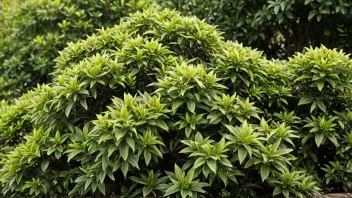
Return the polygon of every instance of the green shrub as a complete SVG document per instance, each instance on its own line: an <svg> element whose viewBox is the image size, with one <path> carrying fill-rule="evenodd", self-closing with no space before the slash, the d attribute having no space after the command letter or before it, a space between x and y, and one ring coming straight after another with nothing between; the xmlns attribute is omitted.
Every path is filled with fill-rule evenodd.
<svg viewBox="0 0 352 198"><path fill-rule="evenodd" d="M291 56L296 52L302 52L304 47L325 45L330 48L338 48L350 53L352 52L352 40L349 36L352 32L352 14L352 2L348 0L273 0L271 1L261 0L168 0L158 0L162 7L166 7L178 10L185 15L194 15L201 19L205 19L209 23L218 26L224 33L225 39L235 40L249 46L263 50L268 57L278 57L286 59Z"/></svg>
<svg viewBox="0 0 352 198"><path fill-rule="evenodd" d="M288 61L269 61L262 58L261 53L233 42L225 42L216 28L194 17L182 17L175 11L149 9L126 18L117 26L105 29L65 48L57 59L52 83L40 86L21 97L12 105L3 102L1 107L0 142L5 149L1 151L0 185L4 195L16 197L69 195L73 197L87 195L118 195L122 197L154 196L191 197L307 197L311 194L352 190L351 136L351 95L352 61L341 52L324 48L308 49L306 54L298 54Z"/></svg>
<svg viewBox="0 0 352 198"><path fill-rule="evenodd" d="M0 98L10 99L18 96L40 83L49 83L52 76L48 75L53 71L54 62L52 60L60 54L57 53L66 47L66 42L75 42L86 37L86 35L94 32L96 28L108 27L118 23L121 17L126 16L130 13L142 8L149 4L149 0L135 1L93 0L88 1L84 0L27 0L3 4L4 10L0 12L0 27L6 27L1 29L0 34Z"/></svg>

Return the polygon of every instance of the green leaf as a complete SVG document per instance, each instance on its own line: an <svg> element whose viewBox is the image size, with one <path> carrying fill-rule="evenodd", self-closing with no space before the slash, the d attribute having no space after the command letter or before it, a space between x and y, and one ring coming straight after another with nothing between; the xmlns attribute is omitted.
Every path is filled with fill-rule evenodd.
<svg viewBox="0 0 352 198"><path fill-rule="evenodd" d="M162 120L155 120L156 125L162 129L166 131L170 130L169 129L169 128L166 123Z"/></svg>
<svg viewBox="0 0 352 198"><path fill-rule="evenodd" d="M306 96L301 97L299 102L298 105L298 106L311 103L313 99L312 96L308 95L304 95Z"/></svg>
<svg viewBox="0 0 352 198"><path fill-rule="evenodd" d="M204 157L201 157L197 159L194 163L194 169L195 169L201 166L206 163L206 159L205 161Z"/></svg>
<svg viewBox="0 0 352 198"><path fill-rule="evenodd" d="M318 81L315 83L317 86L319 91L323 91L322 90L324 86L324 81Z"/></svg>
<svg viewBox="0 0 352 198"><path fill-rule="evenodd" d="M186 176L188 181L191 182L193 180L194 176L194 169L193 168L190 170L189 171L187 174L187 176Z"/></svg>
<svg viewBox="0 0 352 198"><path fill-rule="evenodd" d="M173 113L176 113L177 109L185 102L183 100L179 100L177 101L172 103L172 109Z"/></svg>
<svg viewBox="0 0 352 198"><path fill-rule="evenodd" d="M121 166L121 170L125 178L126 178L129 168L129 163L127 162L122 162Z"/></svg>
<svg viewBox="0 0 352 198"><path fill-rule="evenodd" d="M146 165L148 166L151 160L151 153L146 150L144 150L144 156Z"/></svg>
<svg viewBox="0 0 352 198"><path fill-rule="evenodd" d="M246 169L252 166L255 162L255 158L250 158L247 162L244 167Z"/></svg>
<svg viewBox="0 0 352 198"><path fill-rule="evenodd" d="M238 156L240 164L242 164L242 163L246 157L248 152L247 153L247 149L244 147L240 147L238 150Z"/></svg>
<svg viewBox="0 0 352 198"><path fill-rule="evenodd" d="M89 178L85 183L85 189L84 187L85 190L88 189L88 188L92 182L92 178Z"/></svg>
<svg viewBox="0 0 352 198"><path fill-rule="evenodd" d="M321 14L317 14L317 21L319 22L322 18L323 15Z"/></svg>
<svg viewBox="0 0 352 198"><path fill-rule="evenodd" d="M145 186L143 189L143 197L147 197L150 193L151 191L152 193L153 188L149 186Z"/></svg>
<svg viewBox="0 0 352 198"><path fill-rule="evenodd" d="M284 198L289 198L289 191L285 189L286 190L282 190L282 194L286 197Z"/></svg>
<svg viewBox="0 0 352 198"><path fill-rule="evenodd" d="M304 4L306 5L310 3L312 0L305 0Z"/></svg>
<svg viewBox="0 0 352 198"><path fill-rule="evenodd" d="M330 134L326 135L329 140L337 147L339 146L338 142L336 138L333 134Z"/></svg>
<svg viewBox="0 0 352 198"><path fill-rule="evenodd" d="M212 173L213 171L216 175L217 169L217 165L215 160L209 159L208 161L207 159L207 164L210 169L211 171L212 169Z"/></svg>
<svg viewBox="0 0 352 198"><path fill-rule="evenodd" d="M71 102L71 104L70 102L66 108L65 113L67 117L68 117L73 106L74 102Z"/></svg>
<svg viewBox="0 0 352 198"><path fill-rule="evenodd" d="M95 100L97 97L97 95L96 90L97 89L93 88L91 90L92 95L94 98Z"/></svg>
<svg viewBox="0 0 352 198"><path fill-rule="evenodd" d="M190 190L182 189L181 188L181 193L180 193L182 198L192 197L192 192Z"/></svg>
<svg viewBox="0 0 352 198"><path fill-rule="evenodd" d="M183 40L183 37L181 36L179 36L178 39L178 41L177 41L180 46Z"/></svg>
<svg viewBox="0 0 352 198"><path fill-rule="evenodd" d="M139 158L135 155L130 155L128 159L128 162L133 166L138 169L139 169L139 165L138 164Z"/></svg>
<svg viewBox="0 0 352 198"><path fill-rule="evenodd" d="M109 170L108 175L112 181L115 181L115 177Z"/></svg>
<svg viewBox="0 0 352 198"><path fill-rule="evenodd" d="M274 13L277 15L279 11L280 7L281 6L275 6L274 9Z"/></svg>
<svg viewBox="0 0 352 198"><path fill-rule="evenodd" d="M127 161L129 152L129 146L125 144L121 144L120 147L120 153L121 157L125 160L123 161Z"/></svg>
<svg viewBox="0 0 352 198"><path fill-rule="evenodd" d="M101 143L106 141L110 139L113 139L113 135L112 137L108 132L107 134L105 134L101 136L100 137L98 140L98 144L102 144Z"/></svg>
<svg viewBox="0 0 352 198"><path fill-rule="evenodd" d="M115 152L117 148L116 147L115 145L110 145L108 149L108 157L110 157L111 156L113 152Z"/></svg>
<svg viewBox="0 0 352 198"><path fill-rule="evenodd" d="M328 29L324 29L324 35L328 36L332 34L331 33ZM334 84L331 83L331 81L329 82L332 84L333 88L335 88ZM333 81L332 80L332 82L333 82Z"/></svg>
<svg viewBox="0 0 352 198"><path fill-rule="evenodd" d="M45 162L44 160L41 164L41 168L43 172L45 172L49 164L49 162L47 159Z"/></svg>
<svg viewBox="0 0 352 198"><path fill-rule="evenodd" d="M73 150L71 150L73 151L69 153L68 158L68 162L74 157L78 154L82 152L83 152L83 150L79 150L75 149Z"/></svg>
<svg viewBox="0 0 352 198"><path fill-rule="evenodd" d="M100 183L103 183L105 179L106 175L106 172L105 171L101 171L98 175L98 180L99 178Z"/></svg>
<svg viewBox="0 0 352 198"><path fill-rule="evenodd" d="M318 101L317 104L320 109L324 112L326 112L326 106L324 105L325 104L320 101Z"/></svg>
<svg viewBox="0 0 352 198"><path fill-rule="evenodd" d="M321 147L320 146L324 138L324 134L320 133L317 133L315 136L315 140L317 147Z"/></svg>
<svg viewBox="0 0 352 198"><path fill-rule="evenodd" d="M175 171L175 175L176 175L178 179L182 179L182 176L183 172L177 164L176 163L174 167Z"/></svg>
<svg viewBox="0 0 352 198"><path fill-rule="evenodd" d="M79 177L73 182L78 183L85 182L87 180L87 176L85 175L83 175Z"/></svg>
<svg viewBox="0 0 352 198"><path fill-rule="evenodd" d="M294 18L292 14L293 13L289 11L285 13L288 18L293 19Z"/></svg>
<svg viewBox="0 0 352 198"><path fill-rule="evenodd" d="M106 195L105 188L105 183L99 183L98 186L98 188L103 195Z"/></svg>
<svg viewBox="0 0 352 198"><path fill-rule="evenodd" d="M263 181L265 181L268 177L270 173L270 167L268 165L264 164L263 163L260 169L260 172L262 180Z"/></svg>
<svg viewBox="0 0 352 198"><path fill-rule="evenodd" d="M81 101L80 99L80 103L82 107L86 110L88 110L88 105L87 107L86 99L82 99Z"/></svg>
<svg viewBox="0 0 352 198"><path fill-rule="evenodd" d="M135 142L133 138L129 137L128 138L127 136L126 141L129 146L133 151L134 153L135 149Z"/></svg>
<svg viewBox="0 0 352 198"><path fill-rule="evenodd" d="M225 172L224 174L224 171L219 171L218 173L218 177L222 180L225 186L226 187L228 183L228 177Z"/></svg>
<svg viewBox="0 0 352 198"><path fill-rule="evenodd" d="M273 192L273 196L275 196L281 193L281 188L279 187L275 187L274 191Z"/></svg>
<svg viewBox="0 0 352 198"><path fill-rule="evenodd" d="M180 188L176 187L178 186L173 185L169 187L166 191L164 195L164 197L168 196L177 192L180 191Z"/></svg>
<svg viewBox="0 0 352 198"><path fill-rule="evenodd" d="M194 113L195 109L195 102L193 101L188 101L187 104L187 106L190 112Z"/></svg>
<svg viewBox="0 0 352 198"><path fill-rule="evenodd" d="M323 9L318 12L321 14L329 14L330 13L329 10L325 9Z"/></svg>
<svg viewBox="0 0 352 198"><path fill-rule="evenodd" d="M308 15L308 20L310 20L316 15L317 11L315 10L311 10Z"/></svg>
<svg viewBox="0 0 352 198"><path fill-rule="evenodd" d="M311 104L310 113L312 113L313 112L317 105L317 102L313 102L312 106Z"/></svg>
<svg viewBox="0 0 352 198"><path fill-rule="evenodd" d="M125 130L114 130L115 132L115 141L117 142L126 135L127 131Z"/></svg>
<svg viewBox="0 0 352 198"><path fill-rule="evenodd" d="M229 160L225 157L224 157L222 158L221 158L220 162L224 165L229 167L233 167L233 166Z"/></svg>
<svg viewBox="0 0 352 198"><path fill-rule="evenodd" d="M105 171L106 171L107 168L109 163L108 159L105 155L104 153L102 160L102 170Z"/></svg>

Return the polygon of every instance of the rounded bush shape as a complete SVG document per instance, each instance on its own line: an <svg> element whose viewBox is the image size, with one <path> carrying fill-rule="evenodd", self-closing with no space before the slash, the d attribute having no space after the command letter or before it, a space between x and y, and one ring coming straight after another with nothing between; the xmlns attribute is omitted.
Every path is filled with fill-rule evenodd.
<svg viewBox="0 0 352 198"><path fill-rule="evenodd" d="M315 64L326 61L312 54L330 54L327 63L335 68L334 60L342 60L344 64L339 64L344 72L335 71L339 81L344 81L344 95L351 96L349 80L352 76L347 68L351 66L351 60L343 54L323 47L311 50L288 61L269 61L261 58L261 53L233 42L225 42L216 28L194 17L182 17L176 11L148 9L131 15L117 26L101 30L86 39L70 45L55 59L56 63L53 80L50 84L41 86L20 98L15 105L3 104L2 109L9 109L0 121L1 131L0 137L17 140L23 126L8 134L1 132L13 128L17 119L9 119L11 112L28 124L22 142L16 142L3 152L2 167L0 171L1 190L5 195L20 196L34 196L67 195L72 196L114 194L125 197L148 196L195 197L222 197L293 196L302 197L323 192L351 189L351 165L350 100L338 101L347 109L334 111L326 102L337 102L329 98L323 99L311 113L302 105L314 104L318 97L325 97L323 92L328 86L318 89L309 80L300 81L299 76L304 71L308 76L315 72ZM312 96L312 102L303 97L309 92ZM4 138L0 138L1 144L8 145ZM28 105L24 110L20 105Z"/></svg>

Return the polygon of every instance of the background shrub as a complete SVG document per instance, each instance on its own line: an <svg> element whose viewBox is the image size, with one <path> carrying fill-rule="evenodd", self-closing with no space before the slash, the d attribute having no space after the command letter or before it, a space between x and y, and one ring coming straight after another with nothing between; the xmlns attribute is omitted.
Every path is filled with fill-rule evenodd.
<svg viewBox="0 0 352 198"><path fill-rule="evenodd" d="M269 61L263 58L260 52L230 41L225 42L216 28L194 17L182 17L176 11L149 9L126 18L117 26L100 30L86 39L68 45L55 60L54 79L50 84L40 86L19 98L12 104L1 102L0 142L3 147L0 174L1 191L6 196L46 196L67 195L72 196L114 194L124 197L147 196L198 197L253 197L292 196L303 197L317 193L350 191L352 186L351 139L351 59L342 52L323 47L307 49L305 54L298 53L287 61Z"/></svg>
<svg viewBox="0 0 352 198"><path fill-rule="evenodd" d="M264 51L266 56L270 58L274 57L287 58L291 56L296 52L302 52L304 47L325 45L330 48L338 48L350 53L351 51L352 40L349 36L352 32L350 24L352 23L352 5L351 1L345 0L307 0L303 1L287 0L275 0L271 1L257 0L241 0L237 1L227 0L173 0L163 1L157 1L164 7L174 8L186 15L195 15L199 18L204 19L209 23L218 26L224 33L224 37L230 40L234 40Z"/></svg>
<svg viewBox="0 0 352 198"><path fill-rule="evenodd" d="M25 1L3 2L0 9L1 28L0 35L0 99L8 99L20 96L23 93L40 83L45 83L50 82L51 76L49 75L53 70L54 63L52 60L58 56L58 52L65 48L67 42L75 42L94 32L96 28L108 27L118 23L121 17L128 15L128 13L133 12L150 4L148 0L138 1L126 1L96 0L88 1L80 0L76 1L68 0L27 0Z"/></svg>

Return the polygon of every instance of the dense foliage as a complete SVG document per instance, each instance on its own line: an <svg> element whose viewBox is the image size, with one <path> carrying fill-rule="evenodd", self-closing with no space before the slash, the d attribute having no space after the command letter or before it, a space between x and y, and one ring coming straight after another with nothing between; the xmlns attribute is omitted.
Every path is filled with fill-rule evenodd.
<svg viewBox="0 0 352 198"><path fill-rule="evenodd" d="M94 32L97 28L108 27L117 24L122 16L126 16L130 13L142 8L149 3L145 0L138 1L92 0L35 0L15 1L11 3L7 0L0 4L0 91L0 99L10 99L18 96L40 83L50 82L51 76L49 75L53 70L54 63L52 60L60 54L57 53L65 48L68 42L75 42Z"/></svg>
<svg viewBox="0 0 352 198"><path fill-rule="evenodd" d="M308 50L304 55L299 53L287 61L269 61L263 58L261 52L244 47L240 44L224 40L216 28L194 17L182 17L176 11L149 9L126 18L117 26L100 30L87 38L65 48L55 60L54 79L50 84L39 86L10 104L3 102L0 107L0 139L1 149L0 189L5 196L19 197L67 195L71 196L113 194L123 197L150 196L193 197L303 197L320 192L352 191L352 164L351 160L352 128L351 98L352 60L341 52L323 47Z"/></svg>
<svg viewBox="0 0 352 198"><path fill-rule="evenodd" d="M236 40L249 46L263 50L268 57L277 57L286 58L291 56L296 52L302 52L304 47L325 45L330 48L338 48L350 53L352 52L352 39L351 39L352 29L352 1L348 0L247 0L163 0L158 0L163 7L175 8L184 14L196 15L199 19L204 19L209 23L218 26L224 33L225 38Z"/></svg>

